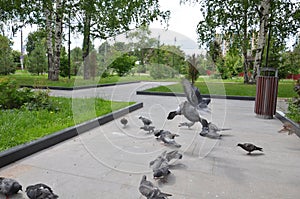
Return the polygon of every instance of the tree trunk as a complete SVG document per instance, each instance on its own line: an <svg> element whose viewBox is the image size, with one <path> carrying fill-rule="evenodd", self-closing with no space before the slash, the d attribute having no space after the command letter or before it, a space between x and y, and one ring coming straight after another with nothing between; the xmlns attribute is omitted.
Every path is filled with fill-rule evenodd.
<svg viewBox="0 0 300 199"><path fill-rule="evenodd" d="M54 51L55 49L54 56L54 65L53 69L51 76L52 76L51 80L55 81L59 80L59 75L60 61L60 57L62 41L62 32L63 14L63 1L61 0L57 0L56 3L56 9L55 28L55 36Z"/></svg>
<svg viewBox="0 0 300 199"><path fill-rule="evenodd" d="M253 73L251 79L251 81L256 82L256 76L261 66L263 53L266 42L266 37L268 30L268 24L270 9L270 0L262 0L261 2L261 6L259 11L260 19L260 26L258 40L257 45L256 52L253 69Z"/></svg>
<svg viewBox="0 0 300 199"><path fill-rule="evenodd" d="M90 68L88 62L90 61L88 61L90 38L90 17L88 13L86 12L84 20L84 35L83 44L82 55L84 67L84 79L90 79Z"/></svg>
<svg viewBox="0 0 300 199"><path fill-rule="evenodd" d="M49 4L44 7L44 12L46 19L46 23L47 41L47 46L48 64L48 79L51 81L54 68L53 63L53 52L52 35L52 29L53 31L52 22L52 15L50 11L48 6L52 6L52 3Z"/></svg>
<svg viewBox="0 0 300 199"><path fill-rule="evenodd" d="M244 83L249 83L248 70L249 69L248 64L247 55L248 41L248 33L247 35L248 27L248 22L247 24L248 19L247 14L248 16L248 1L244 1L244 19L243 38L243 42L242 53L244 57L243 70L244 68Z"/></svg>

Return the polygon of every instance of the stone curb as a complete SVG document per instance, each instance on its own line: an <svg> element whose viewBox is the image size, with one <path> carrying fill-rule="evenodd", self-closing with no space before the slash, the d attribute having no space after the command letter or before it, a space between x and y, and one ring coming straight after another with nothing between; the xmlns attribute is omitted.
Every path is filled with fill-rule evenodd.
<svg viewBox="0 0 300 199"><path fill-rule="evenodd" d="M21 159L40 151L71 138L83 133L87 131L111 121L143 107L143 103L137 103L135 104L105 115L91 120L62 130L46 136L28 143L23 144L12 148L2 152L0 152L0 168Z"/></svg>
<svg viewBox="0 0 300 199"><path fill-rule="evenodd" d="M129 82L124 82L110 83L94 85L83 86L67 87L50 86L38 86L24 85L20 85L21 88L25 87L35 89L45 89L62 90L76 90L85 89L94 88L103 87L119 85L135 83L139 83L141 81L131 81Z"/></svg>
<svg viewBox="0 0 300 199"><path fill-rule="evenodd" d="M224 99L244 100L253 101L255 100L255 97L249 96L230 96L214 95L210 95L205 94L201 95L205 98L209 98ZM175 93L157 92L139 91L137 91L136 94L139 95L150 95L167 96L172 96L185 97L185 94L181 93Z"/></svg>

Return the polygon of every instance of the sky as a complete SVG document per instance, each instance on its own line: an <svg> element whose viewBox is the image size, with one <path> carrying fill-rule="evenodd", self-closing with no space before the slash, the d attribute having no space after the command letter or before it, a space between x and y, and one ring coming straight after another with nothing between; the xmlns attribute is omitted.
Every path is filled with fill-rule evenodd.
<svg viewBox="0 0 300 199"><path fill-rule="evenodd" d="M200 52L198 48L196 28L198 23L202 17L199 6L198 4L184 4L180 5L180 0L160 0L160 5L162 10L170 10L171 14L167 31L165 31L165 26L160 24L160 22L154 22L150 25L150 29L153 33L153 37L157 37L157 39L159 34L161 43L179 46L188 54L196 53ZM77 35L71 35L71 49L82 46L82 37ZM14 41L13 49L16 50L21 51L21 36L20 31L11 39ZM23 28L23 43L26 44L27 35L31 32L36 30L36 28L28 26L28 27ZM95 42L95 47L98 47L103 41L97 39L93 42ZM174 41L176 37L176 42Z"/></svg>

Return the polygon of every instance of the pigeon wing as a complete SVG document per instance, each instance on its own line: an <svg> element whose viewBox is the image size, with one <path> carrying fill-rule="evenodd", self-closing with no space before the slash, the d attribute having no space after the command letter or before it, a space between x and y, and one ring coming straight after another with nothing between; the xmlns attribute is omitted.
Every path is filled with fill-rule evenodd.
<svg viewBox="0 0 300 199"><path fill-rule="evenodd" d="M198 104L199 102L195 92L193 88L192 87L191 83L186 79L183 79L182 82L183 89L188 101L191 105L195 107L199 105Z"/></svg>

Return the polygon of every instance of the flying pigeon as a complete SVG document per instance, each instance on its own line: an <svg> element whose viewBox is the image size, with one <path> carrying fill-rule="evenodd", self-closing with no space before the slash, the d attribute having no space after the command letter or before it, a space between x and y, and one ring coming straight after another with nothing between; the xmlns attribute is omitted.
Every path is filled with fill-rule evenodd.
<svg viewBox="0 0 300 199"><path fill-rule="evenodd" d="M139 119L143 122L144 126L148 126L153 123L152 122L150 119L149 119L142 116L140 116Z"/></svg>
<svg viewBox="0 0 300 199"><path fill-rule="evenodd" d="M191 84L191 86L196 96L197 100L197 106L201 109L203 109L208 108L208 104L212 101L211 100L210 98L203 98L198 88ZM186 87L185 89L187 89Z"/></svg>
<svg viewBox="0 0 300 199"><path fill-rule="evenodd" d="M6 199L10 198L8 197L10 196L18 193L19 189L20 190L22 191L22 187L16 180L9 178L0 177L0 193L5 195L6 197Z"/></svg>
<svg viewBox="0 0 300 199"><path fill-rule="evenodd" d="M26 188L26 192L27 196L31 199L57 199L58 197L58 195L54 194L51 188L48 186L42 183L38 183L40 184L31 185Z"/></svg>
<svg viewBox="0 0 300 199"><path fill-rule="evenodd" d="M155 128L154 126L148 126L146 125L139 128L142 129L149 132L148 133L148 134L153 133Z"/></svg>
<svg viewBox="0 0 300 199"><path fill-rule="evenodd" d="M198 100L196 95L189 81L183 78L182 83L186 97L187 97L187 101L182 102L176 110L169 113L167 118L168 120L172 120L176 115L184 115L188 120L192 122L190 125L194 125L192 123L199 122L202 124L202 132L207 133L209 130L209 128L207 120L201 117L200 114L200 109Z"/></svg>
<svg viewBox="0 0 300 199"><path fill-rule="evenodd" d="M254 144L248 143L243 143L245 144L238 143L237 146L239 146L243 149L247 151L248 151L248 155L250 155L252 151L258 150L260 151L264 151L262 150L263 148L255 146Z"/></svg>
<svg viewBox="0 0 300 199"><path fill-rule="evenodd" d="M148 199L167 199L168 196L173 196L170 194L161 192L159 188L155 186L154 185L152 182L148 181L145 175L143 175L141 180L140 183L139 189L140 193Z"/></svg>
<svg viewBox="0 0 300 199"><path fill-rule="evenodd" d="M126 118L122 118L120 121L124 128L128 123L128 120Z"/></svg>
<svg viewBox="0 0 300 199"><path fill-rule="evenodd" d="M151 170L158 169L163 163L163 162L167 160L166 157L167 151L163 151L165 152L161 152L163 153L160 155L154 160L149 163L149 166L153 169Z"/></svg>

